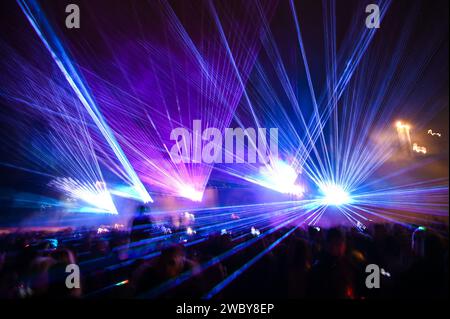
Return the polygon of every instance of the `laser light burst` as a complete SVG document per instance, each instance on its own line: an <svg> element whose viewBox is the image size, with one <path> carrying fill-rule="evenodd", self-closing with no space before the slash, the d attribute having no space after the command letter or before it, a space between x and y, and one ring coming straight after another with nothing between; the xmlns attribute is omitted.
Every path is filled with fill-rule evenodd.
<svg viewBox="0 0 450 319"><path fill-rule="evenodd" d="M111 195L104 182L97 181L96 183L92 184L81 182L72 178L57 178L50 183L49 185L64 192L70 198L74 200L79 200L99 210L99 212L114 214L118 214L117 210L112 200Z"/></svg>
<svg viewBox="0 0 450 319"><path fill-rule="evenodd" d="M266 187L277 191L281 193L295 195L299 196L304 194L304 186L297 184L298 176L299 175L296 171L292 166L280 160L276 160L272 165L264 167L260 170L263 180L261 183L261 185Z"/></svg>
<svg viewBox="0 0 450 319"><path fill-rule="evenodd" d="M341 186L333 183L323 184L325 185L320 186L320 190L323 195L321 201L323 205L332 206L339 206L349 204L353 201L349 193Z"/></svg>
<svg viewBox="0 0 450 319"><path fill-rule="evenodd" d="M180 196L191 200L195 202L201 202L203 197L203 192L197 190L193 187L188 185L183 185L179 190L179 194Z"/></svg>

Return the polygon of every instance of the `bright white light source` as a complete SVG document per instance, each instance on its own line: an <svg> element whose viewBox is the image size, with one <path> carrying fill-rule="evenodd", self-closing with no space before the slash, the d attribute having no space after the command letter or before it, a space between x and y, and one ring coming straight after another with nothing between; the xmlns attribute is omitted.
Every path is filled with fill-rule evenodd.
<svg viewBox="0 0 450 319"><path fill-rule="evenodd" d="M426 154L427 152L427 151L426 147L422 146L420 146L416 143L414 143L413 146L413 151L417 152L418 153Z"/></svg>
<svg viewBox="0 0 450 319"><path fill-rule="evenodd" d="M187 227L186 231L187 235L191 236L196 234L196 231L191 228L192 227Z"/></svg>
<svg viewBox="0 0 450 319"><path fill-rule="evenodd" d="M294 168L290 165L286 163L281 160L276 160L269 166L263 167L260 171L263 178L260 184L263 186L285 194L290 194L299 196L303 194L305 190L303 186L295 183L299 175Z"/></svg>
<svg viewBox="0 0 450 319"><path fill-rule="evenodd" d="M198 202L202 201L203 196L203 192L199 191L197 191L194 187L187 185L185 185L180 188L179 195L182 197L187 198L193 201Z"/></svg>
<svg viewBox="0 0 450 319"><path fill-rule="evenodd" d="M398 130L402 130L409 131L411 127L409 124L404 123L400 121L397 121L396 124L396 126Z"/></svg>
<svg viewBox="0 0 450 319"><path fill-rule="evenodd" d="M100 227L97 229L97 233L99 234L103 233L107 233L110 231L106 228L104 227Z"/></svg>
<svg viewBox="0 0 450 319"><path fill-rule="evenodd" d="M260 231L254 227L252 225L251 230L251 234L254 236L258 236L260 235Z"/></svg>
<svg viewBox="0 0 450 319"><path fill-rule="evenodd" d="M334 184L325 184L320 187L320 189L323 194L323 196L322 201L324 205L334 206L338 206L347 204L351 202L351 198L348 192L344 190L341 186Z"/></svg>
<svg viewBox="0 0 450 319"><path fill-rule="evenodd" d="M65 192L68 197L70 202L75 202L80 200L91 205L90 207L85 207L80 211L87 211L94 212L96 211L105 213L118 214L110 193L107 188L105 183L101 181L98 181L92 184L71 178L57 178L50 182L49 185L58 189L61 191Z"/></svg>
<svg viewBox="0 0 450 319"><path fill-rule="evenodd" d="M437 132L433 132L432 128L431 130L430 128L428 131L428 134L434 136L441 137L441 133Z"/></svg>
<svg viewBox="0 0 450 319"><path fill-rule="evenodd" d="M391 277L391 274L388 272L387 272L382 268L380 272L381 272L382 275L389 277Z"/></svg>

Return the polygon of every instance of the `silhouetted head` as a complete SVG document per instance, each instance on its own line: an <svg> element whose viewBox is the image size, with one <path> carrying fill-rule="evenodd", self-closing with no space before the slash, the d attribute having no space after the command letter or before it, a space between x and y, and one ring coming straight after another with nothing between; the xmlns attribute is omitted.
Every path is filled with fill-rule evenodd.
<svg viewBox="0 0 450 319"><path fill-rule="evenodd" d="M160 256L161 265L165 267L165 271L171 278L179 274L183 271L185 259L185 255L184 246L177 244L168 247L161 252L161 258Z"/></svg>
<svg viewBox="0 0 450 319"><path fill-rule="evenodd" d="M150 209L150 208L144 205L140 205L138 208L138 215L143 215L151 210Z"/></svg>
<svg viewBox="0 0 450 319"><path fill-rule="evenodd" d="M326 241L327 245L327 250L329 254L336 257L340 257L344 255L345 253L346 247L346 243L345 236L342 232L342 231L337 228L331 228L327 233Z"/></svg>
<svg viewBox="0 0 450 319"><path fill-rule="evenodd" d="M50 256L58 262L66 265L68 264L72 264L76 263L75 257L72 251L68 249L56 249L58 250L53 251Z"/></svg>

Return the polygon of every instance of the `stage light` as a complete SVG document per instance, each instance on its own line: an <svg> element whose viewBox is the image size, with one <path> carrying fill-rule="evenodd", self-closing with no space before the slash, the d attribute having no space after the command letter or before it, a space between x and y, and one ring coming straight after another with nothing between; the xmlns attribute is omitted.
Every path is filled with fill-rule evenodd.
<svg viewBox="0 0 450 319"><path fill-rule="evenodd" d="M320 189L323 195L322 200L321 199L322 204L330 206L339 206L351 203L351 199L350 195L342 186L334 184L325 184L320 187Z"/></svg>
<svg viewBox="0 0 450 319"><path fill-rule="evenodd" d="M105 183L101 181L96 181L93 185L88 183L84 183L72 178L57 178L48 184L62 191L68 196L68 200L73 206L79 200L90 205L91 206L81 208L80 211L94 213L98 212L114 214L118 214L117 210L112 200L111 195L107 188Z"/></svg>
<svg viewBox="0 0 450 319"><path fill-rule="evenodd" d="M260 184L263 186L285 194L290 194L299 196L303 195L304 191L304 186L296 184L297 179L299 175L294 168L290 165L281 160L275 160L274 163L267 167L263 167L260 171L263 178L262 182Z"/></svg>
<svg viewBox="0 0 450 319"><path fill-rule="evenodd" d="M409 131L411 127L409 124L404 123L400 121L397 121L396 124L397 129L400 131L402 130Z"/></svg>
<svg viewBox="0 0 450 319"><path fill-rule="evenodd" d="M203 197L203 192L197 190L193 187L191 186L185 185L179 189L179 196L189 199L196 202L201 202Z"/></svg>

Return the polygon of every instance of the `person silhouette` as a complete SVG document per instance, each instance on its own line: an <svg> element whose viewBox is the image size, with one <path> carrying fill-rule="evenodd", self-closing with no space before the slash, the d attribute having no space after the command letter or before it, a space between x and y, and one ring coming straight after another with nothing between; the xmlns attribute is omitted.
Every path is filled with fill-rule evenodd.
<svg viewBox="0 0 450 319"><path fill-rule="evenodd" d="M152 225L151 217L147 214L151 209L141 204L137 211L137 215L133 218L131 230L131 241L134 242L142 240L148 238Z"/></svg>

